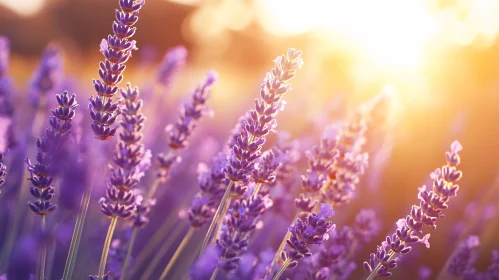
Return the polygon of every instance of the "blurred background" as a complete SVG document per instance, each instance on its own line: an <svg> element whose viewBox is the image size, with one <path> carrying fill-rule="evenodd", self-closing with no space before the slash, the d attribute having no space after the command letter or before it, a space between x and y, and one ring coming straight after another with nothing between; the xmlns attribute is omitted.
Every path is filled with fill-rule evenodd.
<svg viewBox="0 0 499 280"><path fill-rule="evenodd" d="M179 45L185 45L189 51L188 62L161 105L175 116L179 104L210 68L220 73L220 81L214 89L210 105L216 115L203 123L205 133L222 144L240 115L252 106L262 80L273 65L271 61L291 47L303 50L304 65L291 84L294 89L286 98L286 109L279 117L279 130L289 131L293 138L306 139L304 149L316 142L323 129L329 124L345 118L351 110L382 91L389 91L394 95L383 152L389 160L370 161L375 165L383 163L382 173L377 178L378 187L372 187L374 178L367 176L358 199L352 209L374 207L383 213L384 232L416 202L417 187L426 181L430 172L444 163L444 153L455 138L463 144L462 167L464 174L459 200L451 204L449 216L431 236L443 242L432 242L431 254L421 249L425 255L423 264L436 268L442 265L450 252L449 232L458 221L473 213L467 203L481 200L494 183L498 171L496 160L499 156L497 120L499 100L499 0L446 0L434 1L378 0L372 1L302 0L148 0L140 14L135 39L139 48L127 65L125 80L142 87L154 82L157 67L167 49ZM43 49L50 43L58 43L63 50L65 77L77 85L81 109L86 109L86 98L93 94L91 79L97 77L98 63L102 58L99 48L100 41L110 33L117 0L0 0L0 34L10 39L12 54L9 73L14 79L17 102L23 102L29 89L29 82ZM498 217L489 221L484 235L483 262L486 268L491 248L499 248L499 242L493 233L499 230ZM381 234L361 257L366 260L382 238ZM499 197L488 194L487 199L495 202ZM379 200L366 199L375 193ZM404 275L396 269L396 275Z"/></svg>

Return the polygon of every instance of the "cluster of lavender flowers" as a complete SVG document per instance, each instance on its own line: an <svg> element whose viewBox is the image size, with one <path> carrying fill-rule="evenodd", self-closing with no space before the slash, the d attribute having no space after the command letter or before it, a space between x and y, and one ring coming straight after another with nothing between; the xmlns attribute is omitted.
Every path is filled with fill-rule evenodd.
<svg viewBox="0 0 499 280"><path fill-rule="evenodd" d="M56 191L52 185L53 179L54 167L57 163L57 159L56 155L57 151L68 138L71 131L71 122L75 115L75 110L78 106L75 93L71 97L67 91L56 96L58 108L52 110L52 115L49 119L49 128L46 129L43 137L39 137L36 143L38 151L36 157L37 161L34 165L27 157L26 162L30 177L29 179L32 185L30 188L30 193L36 200L28 204L31 210L37 214L43 216L52 213L56 207L51 201Z"/></svg>
<svg viewBox="0 0 499 280"><path fill-rule="evenodd" d="M286 103L283 96L291 90L289 83L303 63L300 51L292 48L274 60L274 66L262 83L254 107L241 117L222 150L213 157L210 164L198 164L198 183L200 190L194 197L187 212L188 221L179 221L171 208L166 209L162 226L173 225L155 233L160 235L155 245L162 243L144 272L135 263L132 271L127 265L137 256L149 262L148 252L133 251L136 240L143 249L156 238L136 238L140 229L149 223L149 214L162 194L156 195L157 187L171 178L173 167L181 161L181 152L187 149L200 120L208 111L207 104L218 75L215 71L209 71L205 80L197 85L175 123L166 126L166 137L158 137L166 143L168 151L162 153L155 151L157 145L146 143L144 103L139 97L139 89L127 83L125 88L120 87L127 62L137 48L131 37L135 34L139 11L143 8L146 0L120 0L112 27L114 33L101 41L100 50L105 59L99 65L99 79L92 80L96 95L89 98L89 112L95 146L79 156L81 136L74 135L76 109L79 105L75 95L66 91L56 95L62 84L62 58L60 49L51 43L42 54L42 60L31 80L30 100L36 110L34 120L39 121L54 94L58 106L50 111L49 126L36 141L36 163L26 158L29 191L35 200L28 203L30 210L41 217L41 233L36 241L40 254L36 277L41 280L52 278L49 271L50 253L55 254L55 242L47 242L67 217L54 215L59 220L47 226L46 217L57 209L55 204L65 198L56 197L56 181L69 154L73 163L87 166L83 177L93 169L93 179L83 193L62 279L68 280L80 277L73 274L89 203L93 198L92 191L96 178L106 178L105 196L99 200L100 210L110 221L103 247L97 275L89 275L90 280L133 279L153 279L168 254L166 266L159 279L177 279L182 272L194 279L273 279L345 280L353 277L358 265L355 258L380 231L380 219L374 210L361 210L354 214L344 209L360 195L358 191L367 168L370 150L367 146L367 130L386 117L388 96L377 96L337 125L326 128L320 142L306 151L307 162L300 162L293 155L293 146L273 143L271 132L277 132L277 116ZM396 231L388 235L363 265L368 280L392 276L391 270L412 250L415 243L423 243L429 248L430 234L425 234L424 226L436 229L436 222L442 218L450 200L457 195L462 174L459 169L461 144L455 140L446 154L447 164L431 173L432 187L419 187L418 204L412 206L409 214L396 222ZM459 243L441 273L466 280L486 280L499 279L499 251L493 250L490 266L484 271L477 265L479 237L472 235ZM10 131L15 118L11 97L12 85L8 72L9 64L9 47L7 39L0 36L0 188L7 180L7 168L3 161L13 144ZM186 62L187 50L180 45L167 52L153 81L167 91L173 82L175 72ZM9 238L22 237L33 226L29 223L19 230L17 220L0 248L0 280L6 280L12 249ZM100 170L94 152L100 156L107 154L98 150L99 143L116 141L105 176L95 176ZM294 220L282 229L287 231L278 249L274 253L274 237L275 221L280 210ZM157 169L151 179L145 176L155 153ZM188 251L191 260L176 263L182 251ZM428 279L431 273L423 266L419 278ZM30 124L27 141L39 128ZM165 191L177 192L186 198L187 191L171 188ZM276 211L275 201L297 208L289 209L287 205ZM206 224L210 225L205 236L198 236ZM18 196L26 209L22 188ZM303 173L296 172L297 166L306 166ZM163 93L155 109L163 106ZM152 183L150 188L140 186L141 182ZM122 238L112 240L116 230ZM117 227L118 220L126 220L122 227ZM28 149L19 154L32 155ZM295 197L293 203L284 197Z"/></svg>

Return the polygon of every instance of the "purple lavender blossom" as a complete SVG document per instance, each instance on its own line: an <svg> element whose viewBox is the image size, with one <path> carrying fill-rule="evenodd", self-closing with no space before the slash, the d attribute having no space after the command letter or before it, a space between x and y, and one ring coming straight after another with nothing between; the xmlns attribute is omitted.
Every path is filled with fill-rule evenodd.
<svg viewBox="0 0 499 280"><path fill-rule="evenodd" d="M188 52L186 48L180 45L181 46L176 46L169 49L164 56L164 57L158 68L157 76L157 80L163 87L167 87L171 85L173 79L177 71L185 64Z"/></svg>
<svg viewBox="0 0 499 280"><path fill-rule="evenodd" d="M201 190L196 195L192 202L188 213L191 226L195 228L200 228L210 220L217 205L222 197L227 180L224 174L225 164L226 166L225 155L220 153L212 159L212 163L210 168L202 163L200 166L198 180L199 185Z"/></svg>
<svg viewBox="0 0 499 280"><path fill-rule="evenodd" d="M459 244L457 249L451 258L449 264L447 268L447 272L451 275L468 278L476 273L474 266L475 263L478 258L478 254L475 249L480 245L479 237L473 235L469 236Z"/></svg>
<svg viewBox="0 0 499 280"><path fill-rule="evenodd" d="M99 76L103 80L93 80L94 86L97 93L97 97L91 97L89 107L90 111L90 115L93 121L92 128L96 139L107 140L113 137L117 129L114 125L120 112L118 103L113 103L112 99L118 91L118 85L123 79L122 73L125 69L125 64L131 56L133 50L137 50L136 42L128 40L134 35L136 28L132 26L138 21L138 14L146 0L139 2L135 0L119 0L121 10L116 10L116 21L113 22L113 35L108 35L107 39L103 39L100 46L100 52L105 56L105 61L100 62Z"/></svg>
<svg viewBox="0 0 499 280"><path fill-rule="evenodd" d="M429 191L426 190L426 186L419 188L418 198L420 202L419 206L413 205L410 214L404 219L399 220L397 224L398 228L394 234L387 237L382 246L378 246L376 253L371 253L369 262L364 262L364 266L365 270L370 272L369 280L379 277L386 277L391 276L390 268L396 267L399 256L409 253L412 249L410 244L418 242L423 243L429 248L429 233L423 237L423 226L425 225L435 229L438 218L444 217L442 211L448 208L447 202L453 197L457 195L459 187L456 183L462 178L462 172L456 169L460 162L460 158L458 153L462 150L462 146L458 141L454 141L451 145L451 151L446 153L447 164L433 172L430 177L433 179L433 188Z"/></svg>
<svg viewBox="0 0 499 280"><path fill-rule="evenodd" d="M29 206L32 211L39 215L47 215L51 213L55 210L56 206L50 201L53 197L55 191L52 185L54 165L58 164L55 155L56 151L65 140L67 140L71 131L71 122L75 114L75 110L78 106L75 93L71 97L67 91L56 96L58 107L52 110L52 115L49 119L49 128L46 129L44 137L39 137L36 144L38 149L36 164L32 164L27 157L26 160L27 168L30 174L29 180L31 181L30 192L36 199L35 202L28 202Z"/></svg>
<svg viewBox="0 0 499 280"><path fill-rule="evenodd" d="M335 215L331 205L327 204L321 204L321 210L316 214L311 212L303 221L299 219L288 229L291 233L290 238L286 240L287 244L292 248L287 254L284 250L281 254L281 259L284 263L278 273L273 279L279 279L280 276L285 270L290 269L298 265L298 260L303 258L312 256L312 252L308 247L308 245L315 244L320 245L323 240L328 238L328 232L334 229L335 225L325 220Z"/></svg>
<svg viewBox="0 0 499 280"><path fill-rule="evenodd" d="M218 74L214 71L208 72L206 80L195 89L192 93L191 104L185 104L175 125L171 125L167 126L166 130L168 134L168 144L172 152L185 148L188 144L188 139L196 127L199 120L205 113L207 111L206 102L210 95L212 86L218 79ZM168 173L173 163L177 162L179 159L176 153L171 152L167 154L160 154L158 157L159 171L157 176L163 181L166 181L168 177Z"/></svg>
<svg viewBox="0 0 499 280"><path fill-rule="evenodd" d="M280 56L275 60L275 66L265 79L261 86L260 96L262 100L255 100L255 109L251 110L242 130L236 137L235 145L231 146L227 154L228 165L226 173L232 182L246 182L251 174L255 160L262 155L260 151L265 141L267 134L275 128L277 124L276 119L278 112L283 109L285 103L282 99L283 95L290 90L290 86L285 83L294 77L296 70L302 66L301 52L294 49L289 49L286 55Z"/></svg>
<svg viewBox="0 0 499 280"><path fill-rule="evenodd" d="M8 75L10 55L10 46L9 41L6 37L0 36L0 116L8 117L12 117L14 112L14 107L13 107L11 94L12 90L12 79Z"/></svg>
<svg viewBox="0 0 499 280"><path fill-rule="evenodd" d="M62 68L63 60L59 48L55 45L49 44L43 52L41 60L32 78L32 89L30 93L30 101L34 107L38 107L40 97L51 96L54 92L59 90L59 87L62 81Z"/></svg>
<svg viewBox="0 0 499 280"><path fill-rule="evenodd" d="M431 268L424 266L423 266L419 268L418 273L418 280L429 280L431 275L432 275L432 271Z"/></svg>
<svg viewBox="0 0 499 280"><path fill-rule="evenodd" d="M218 249L214 245L206 248L205 252L201 256L194 264L191 269L189 275L191 280L202 280L209 279L211 274L216 268L218 264L218 260L220 256Z"/></svg>
<svg viewBox="0 0 499 280"><path fill-rule="evenodd" d="M488 278L486 279L499 279L499 251L497 250L493 250L492 253L491 263L487 269L487 270L486 274Z"/></svg>
<svg viewBox="0 0 499 280"><path fill-rule="evenodd" d="M135 198L133 190L138 184L145 170L140 165L145 153L142 141L142 131L144 124L145 118L141 112L142 104L142 100L138 100L139 94L138 87L132 88L128 82L126 90L120 90L124 102L122 108L123 119L121 123L122 130L119 134L119 139L113 159L114 166L110 166L111 173L106 192L106 198L101 198L100 202L102 212L109 217L117 217L121 219L126 219L130 218L135 207Z"/></svg>

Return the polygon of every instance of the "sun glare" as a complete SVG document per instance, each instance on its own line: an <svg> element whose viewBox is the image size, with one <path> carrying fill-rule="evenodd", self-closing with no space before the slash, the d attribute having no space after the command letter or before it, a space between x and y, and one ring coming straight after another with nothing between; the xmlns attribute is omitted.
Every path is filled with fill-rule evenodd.
<svg viewBox="0 0 499 280"><path fill-rule="evenodd" d="M358 56L384 68L399 69L417 69L423 60L428 59L428 52L437 49L454 45L467 45L477 42L477 39L489 44L494 41L499 30L499 0L457 0L444 7L435 7L435 1L395 0L378 0L374 1L352 0L348 1L332 0L259 0L257 4L259 22L267 30L277 35L294 35L310 31L320 31L321 35L327 38L330 44L341 45Z"/></svg>
<svg viewBox="0 0 499 280"><path fill-rule="evenodd" d="M42 9L43 5L45 4L45 0L0 0L0 5L8 8L21 15L25 16L29 16L35 14Z"/></svg>

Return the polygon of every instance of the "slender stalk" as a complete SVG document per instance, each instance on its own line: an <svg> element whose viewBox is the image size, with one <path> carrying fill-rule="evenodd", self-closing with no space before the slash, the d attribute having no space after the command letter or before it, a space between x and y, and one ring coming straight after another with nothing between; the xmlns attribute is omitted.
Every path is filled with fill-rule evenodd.
<svg viewBox="0 0 499 280"><path fill-rule="evenodd" d="M172 244L176 239L180 233L181 233L183 228L179 226L178 226L174 228L173 232L169 234L169 236L161 246L154 256L154 257L148 266L143 274L142 273L141 279L145 280L150 279L150 277L160 261L168 251L168 250Z"/></svg>
<svg viewBox="0 0 499 280"><path fill-rule="evenodd" d="M226 201L223 209L219 218L219 221L220 222L216 223L216 229L213 234L210 240L209 244L211 245L216 243L217 237L217 236L221 230L222 226L224 222L224 218L226 215L231 204L232 200L233 199L229 196Z"/></svg>
<svg viewBox="0 0 499 280"><path fill-rule="evenodd" d="M210 280L215 280L217 275L219 271L219 268L218 265L212 274Z"/></svg>
<svg viewBox="0 0 499 280"><path fill-rule="evenodd" d="M382 266L381 262L380 264L379 262L378 264L368 277L366 280L372 280L376 278L376 275L378 271ZM388 262L393 259L394 255L395 257L395 252L391 250L390 249L389 256L389 257L387 261L385 262Z"/></svg>
<svg viewBox="0 0 499 280"><path fill-rule="evenodd" d="M140 268L141 264L153 253L155 253L155 258L159 255L155 251L157 247L161 242L166 235L167 237L165 243L170 243L177 238L180 232L180 227L174 227L174 231L168 234L168 230L171 229L174 220L170 219L169 221L163 223L160 229L156 231L153 236L146 245L144 249L138 254L133 266L135 271Z"/></svg>
<svg viewBox="0 0 499 280"><path fill-rule="evenodd" d="M99 267L98 278L100 280L102 280L105 275L106 264L110 246L115 228L117 223L118 217L115 216L111 218L111 222L108 229L102 252L101 259Z"/></svg>
<svg viewBox="0 0 499 280"><path fill-rule="evenodd" d="M122 271L120 278L120 280L124 280L126 275L131 255L134 245L135 241L139 231L139 228L137 227L136 226L133 230L131 238L129 242L129 244L123 266Z"/></svg>
<svg viewBox="0 0 499 280"><path fill-rule="evenodd" d="M170 261L162 273L159 279L164 280L173 266L173 265L179 256L183 249L188 243L194 232L194 230L191 226L190 228L186 235L176 250Z"/></svg>
<svg viewBox="0 0 499 280"><path fill-rule="evenodd" d="M46 259L47 253L47 247L44 240L42 243L40 263L40 271L39 278L40 280L44 280L45 276ZM41 225L41 229L42 235L45 234L46 228L46 215L42 215Z"/></svg>
<svg viewBox="0 0 499 280"><path fill-rule="evenodd" d="M253 197L255 197L259 192L262 185L262 183L257 183L257 184L252 194Z"/></svg>
<svg viewBox="0 0 499 280"><path fill-rule="evenodd" d="M63 274L63 280L71 280L72 275L74 268L78 249L81 238L82 233L85 219L87 213L92 191L94 185L95 179L97 172L97 168L94 168L94 173L92 177L92 182L89 188L86 189L82 197L80 205L80 210L78 215L73 233L69 250ZM99 147L100 141L94 139L93 145L92 149L91 154Z"/></svg>
<svg viewBox="0 0 499 280"><path fill-rule="evenodd" d="M277 250L273 260L270 265L264 277L265 280L266 278L272 275L273 275L274 267L277 261L280 257L281 252L285 249L286 243L287 245L286 240L290 238L291 232L290 234L289 229L286 233L286 234ZM297 214L291 223L291 226L295 224L299 216L298 214Z"/></svg>
<svg viewBox="0 0 499 280"><path fill-rule="evenodd" d="M282 275L287 268L291 262L291 260L292 259L288 258L283 265L276 275L277 276L273 277L273 280L278 280Z"/></svg>
<svg viewBox="0 0 499 280"><path fill-rule="evenodd" d="M157 177L151 186L148 193L145 201L147 201L154 197L155 193L156 192L158 188L160 183L161 183L161 179L158 178Z"/></svg>
<svg viewBox="0 0 499 280"><path fill-rule="evenodd" d="M224 208L225 210L225 205L230 195L232 187L234 183L232 180L228 185L220 203L216 211L207 233L203 242L199 256L201 256L206 248L206 247L208 243L211 239L212 234L215 234L215 237L218 232L213 233L214 230L219 228L218 224L219 220ZM227 213L223 213L223 217Z"/></svg>

